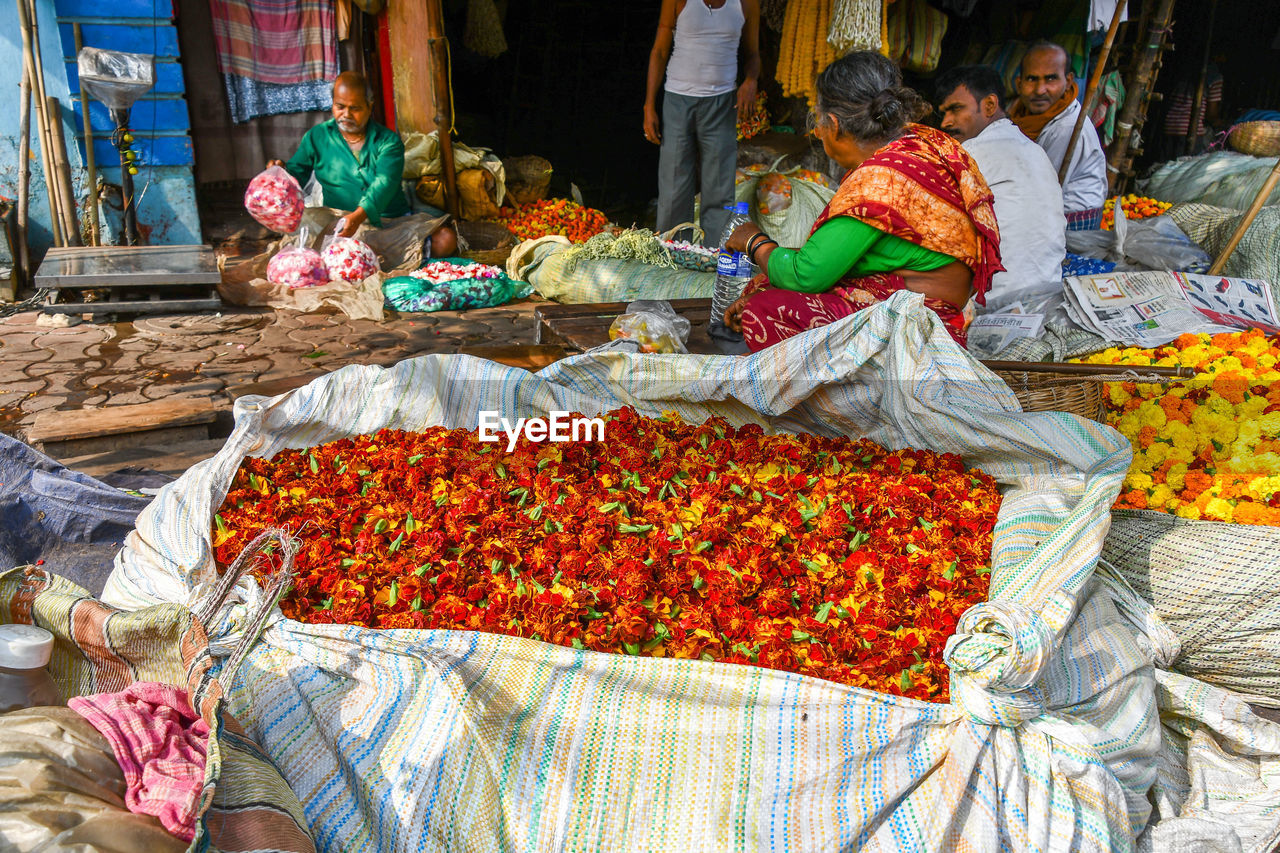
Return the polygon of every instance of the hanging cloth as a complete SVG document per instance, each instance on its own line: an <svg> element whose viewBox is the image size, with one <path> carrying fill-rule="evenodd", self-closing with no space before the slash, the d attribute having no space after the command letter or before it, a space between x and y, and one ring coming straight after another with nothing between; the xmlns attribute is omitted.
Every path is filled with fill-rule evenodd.
<svg viewBox="0 0 1280 853"><path fill-rule="evenodd" d="M220 72L267 84L288 85L319 80L330 81L338 74L337 33L333 0L209 0Z"/></svg>

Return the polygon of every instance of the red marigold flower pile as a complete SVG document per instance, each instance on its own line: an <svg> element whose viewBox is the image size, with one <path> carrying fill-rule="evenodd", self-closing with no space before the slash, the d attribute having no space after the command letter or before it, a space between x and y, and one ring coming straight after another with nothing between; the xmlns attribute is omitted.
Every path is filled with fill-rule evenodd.
<svg viewBox="0 0 1280 853"><path fill-rule="evenodd" d="M599 210L589 208L567 199L542 199L513 208L503 207L496 221L508 228L520 240L534 239L549 235L563 235L576 244L582 242L610 227L608 217Z"/></svg>
<svg viewBox="0 0 1280 853"><path fill-rule="evenodd" d="M718 417L694 426L671 414L655 420L625 408L606 415L605 441L560 443L482 443L474 430L433 428L420 433L385 430L265 459L246 458L215 521L214 540L219 567L225 568L264 525L285 525L302 540L293 587L280 604L286 616L309 623L351 623L377 628L428 628L488 631L611 653L724 661L792 671L896 695L946 702L949 678L941 654L963 611L988 597L992 535L1001 499L993 480L952 455L910 449L891 452L869 441L804 435L767 435L755 424L735 429Z"/></svg>

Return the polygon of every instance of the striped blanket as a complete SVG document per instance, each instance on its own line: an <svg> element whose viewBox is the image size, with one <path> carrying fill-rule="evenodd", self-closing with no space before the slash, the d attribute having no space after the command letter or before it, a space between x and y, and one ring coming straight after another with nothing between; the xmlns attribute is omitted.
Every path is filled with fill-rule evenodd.
<svg viewBox="0 0 1280 853"><path fill-rule="evenodd" d="M210 0L214 35L220 72L264 83L285 85L332 79L338 71L334 4L329 0Z"/></svg>
<svg viewBox="0 0 1280 853"><path fill-rule="evenodd" d="M789 673L723 663L610 655L485 633L307 625L275 616L228 687L230 702L297 792L319 849L330 851L561 850L575 851L1082 850L1148 849L1156 831L1164 851L1201 831L1241 837L1251 851L1279 824L1265 779L1280 755L1280 726L1258 719L1226 691L1154 671L1176 655L1177 642L1150 609L1118 579L1094 570L1131 450L1112 429L1061 413L1022 414L1009 388L958 348L919 296L902 291L880 305L748 357L585 354L533 374L465 356L427 356L386 368L350 366L280 398L237 400L235 429L221 452L165 488L140 516L104 595L124 606L202 598L212 564L211 521L241 460L384 428L476 427L480 410L527 417L554 409L592 413L627 405L652 416L671 409L690 422L715 414L770 430L867 437L891 448L910 446L957 453L998 480L1005 495L995 538L991 599L967 612L945 652L953 679L951 705L903 699ZM226 655L267 595L246 580L209 625L213 655Z"/></svg>

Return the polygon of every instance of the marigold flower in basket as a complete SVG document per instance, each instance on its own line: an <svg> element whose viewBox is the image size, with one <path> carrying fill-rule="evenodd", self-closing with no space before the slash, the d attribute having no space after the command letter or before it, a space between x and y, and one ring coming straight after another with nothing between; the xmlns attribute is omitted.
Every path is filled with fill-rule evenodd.
<svg viewBox="0 0 1280 853"><path fill-rule="evenodd" d="M1280 525L1280 373L1280 341L1257 330L1209 335L1185 334L1169 345L1152 350L1112 348L1083 360L1089 363L1191 367L1200 374L1194 381L1164 385L1109 383L1108 422L1134 443L1134 458L1116 507L1159 510L1187 518L1246 524Z"/></svg>
<svg viewBox="0 0 1280 853"><path fill-rule="evenodd" d="M888 451L866 440L766 434L755 424L735 429L719 418L691 425L671 414L655 420L623 408L605 416L605 440L562 443L482 443L473 430L431 428L419 434L388 430L243 463L214 522L213 542L223 568L264 524L286 526L302 539L294 585L279 606L289 618L315 623L352 623L377 628L432 628L509 634L598 652L710 660L775 668L917 699L946 701L949 685L942 652L963 611L987 597L993 529L1001 500L993 480L952 455L914 450Z"/></svg>
<svg viewBox="0 0 1280 853"><path fill-rule="evenodd" d="M376 254L364 243L354 238L338 237L324 249L322 256L331 278L352 282L362 281L380 270Z"/></svg>

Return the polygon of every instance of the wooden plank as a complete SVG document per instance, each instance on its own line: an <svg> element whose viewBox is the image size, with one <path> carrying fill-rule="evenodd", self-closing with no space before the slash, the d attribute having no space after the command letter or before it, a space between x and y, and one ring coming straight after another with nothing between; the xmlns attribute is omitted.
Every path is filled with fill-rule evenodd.
<svg viewBox="0 0 1280 853"><path fill-rule="evenodd" d="M313 371L293 376L275 378L269 380L230 386L223 392L233 400L249 395L268 397L273 397L303 387L319 377L326 375L329 371Z"/></svg>
<svg viewBox="0 0 1280 853"><path fill-rule="evenodd" d="M535 311L538 321L537 341L542 344L558 345L581 351L608 343L610 327L618 315L625 311L627 303L616 302L590 305L559 305L540 307ZM691 322L691 331L686 346L691 354L718 354L722 352L709 335L710 299L671 300L674 309Z"/></svg>
<svg viewBox="0 0 1280 853"><path fill-rule="evenodd" d="M26 436L32 442L63 441L195 425L205 425L214 421L216 416L215 406L210 398L184 398L146 403L69 411L48 410L37 414Z"/></svg>
<svg viewBox="0 0 1280 853"><path fill-rule="evenodd" d="M94 477L101 477L129 467L145 468L162 474L178 477L193 465L216 454L225 445L225 439L211 439L207 438L159 444L152 441L147 436L150 443L127 448L117 448L69 456L60 447L54 457L69 468Z"/></svg>
<svg viewBox="0 0 1280 853"><path fill-rule="evenodd" d="M428 133L436 129L429 43L426 37L428 30L428 15L427 0L401 0L388 4L386 12L395 100L395 129L401 133L415 132Z"/></svg>
<svg viewBox="0 0 1280 853"><path fill-rule="evenodd" d="M555 345L507 345L505 346L461 346L457 353L483 358L509 366L521 368L532 371L536 371L570 355L566 347Z"/></svg>

